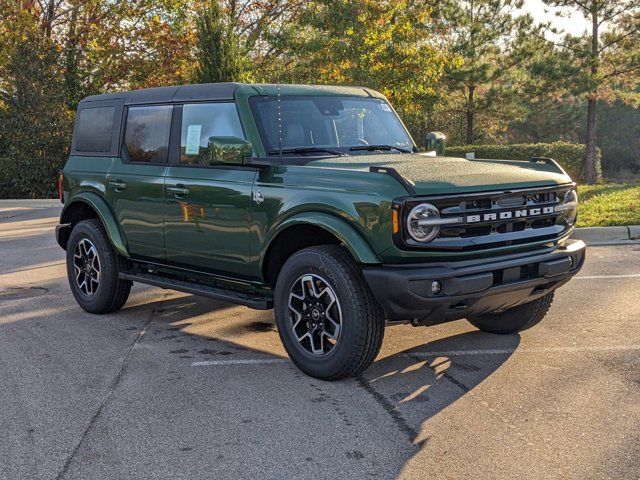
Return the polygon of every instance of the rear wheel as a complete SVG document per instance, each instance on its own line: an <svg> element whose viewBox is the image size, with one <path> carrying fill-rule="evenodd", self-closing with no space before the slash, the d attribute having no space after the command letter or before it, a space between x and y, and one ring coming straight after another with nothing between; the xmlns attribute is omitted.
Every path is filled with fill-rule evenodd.
<svg viewBox="0 0 640 480"><path fill-rule="evenodd" d="M469 322L479 329L487 332L501 334L507 334L519 332L533 327L541 321L547 313L553 301L554 295L554 291L544 296L531 302L506 310L502 312L490 313L468 318Z"/></svg>
<svg viewBox="0 0 640 480"><path fill-rule="evenodd" d="M87 312L99 314L112 312L121 308L126 302L130 292L132 282L119 279L119 273L123 266L124 260L116 254L98 218L80 221L73 229L68 241L66 258L68 278L71 290L78 304Z"/></svg>
<svg viewBox="0 0 640 480"><path fill-rule="evenodd" d="M275 311L279 335L292 361L308 375L325 380L335 380L358 374L372 363L379 351L384 336L384 315L365 282L359 268L350 255L343 247L332 245L309 247L292 255L283 267L278 277L275 292Z"/></svg>

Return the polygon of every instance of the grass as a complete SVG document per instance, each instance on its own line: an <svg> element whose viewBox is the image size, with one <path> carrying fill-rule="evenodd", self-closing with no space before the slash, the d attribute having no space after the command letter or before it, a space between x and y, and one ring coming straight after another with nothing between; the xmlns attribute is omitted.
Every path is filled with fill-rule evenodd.
<svg viewBox="0 0 640 480"><path fill-rule="evenodd" d="M640 183L622 183L618 184L578 185L579 213L577 227L611 226L640 225Z"/></svg>

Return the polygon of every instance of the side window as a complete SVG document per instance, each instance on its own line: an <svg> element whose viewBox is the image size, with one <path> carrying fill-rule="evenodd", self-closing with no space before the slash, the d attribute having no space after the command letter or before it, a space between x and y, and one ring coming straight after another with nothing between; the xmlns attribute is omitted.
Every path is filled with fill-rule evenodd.
<svg viewBox="0 0 640 480"><path fill-rule="evenodd" d="M183 105L181 136L180 163L188 165L209 165L213 164L209 141L210 137L231 136L244 138L243 132L235 104L231 103L210 103L208 104L187 104Z"/></svg>
<svg viewBox="0 0 640 480"><path fill-rule="evenodd" d="M75 133L75 149L77 152L96 153L102 153L109 152L111 147L116 107L95 107L93 108L85 108L79 111L77 125Z"/></svg>
<svg viewBox="0 0 640 480"><path fill-rule="evenodd" d="M168 157L168 148L173 107L169 105L164 106L130 107L128 111L125 135L125 144L131 161L138 162L165 163Z"/></svg>

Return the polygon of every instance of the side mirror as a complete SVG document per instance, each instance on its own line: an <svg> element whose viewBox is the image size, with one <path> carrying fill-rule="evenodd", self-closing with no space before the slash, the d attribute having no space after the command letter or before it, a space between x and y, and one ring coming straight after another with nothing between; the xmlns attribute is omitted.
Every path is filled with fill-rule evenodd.
<svg viewBox="0 0 640 480"><path fill-rule="evenodd" d="M444 155L446 150L445 142L446 136L441 132L429 132L426 136L426 151L435 151L437 155Z"/></svg>
<svg viewBox="0 0 640 480"><path fill-rule="evenodd" d="M211 155L210 164L219 164L242 165L244 157L252 157L253 151L251 143L241 138L233 136L218 136L209 138L208 146Z"/></svg>

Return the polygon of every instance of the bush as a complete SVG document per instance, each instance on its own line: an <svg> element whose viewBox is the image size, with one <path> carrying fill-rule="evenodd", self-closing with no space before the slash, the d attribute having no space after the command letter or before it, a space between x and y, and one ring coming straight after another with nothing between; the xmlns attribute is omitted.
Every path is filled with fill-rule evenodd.
<svg viewBox="0 0 640 480"><path fill-rule="evenodd" d="M62 168L64 164L64 159L51 159L57 161L55 163L36 157L32 162L31 159L22 159L17 161L13 161L8 158L0 158L0 199L41 198L51 199L57 197L57 183L58 173ZM64 153L64 149L61 149L61 153Z"/></svg>
<svg viewBox="0 0 640 480"><path fill-rule="evenodd" d="M73 113L68 108L65 100L63 76L57 65L61 53L38 31L30 32L28 41L21 42L13 51L3 70L9 88L2 92L3 107L0 111L0 123L6 143L6 152L2 151L0 156L10 158L0 163L0 198L55 198L57 173L63 166L67 157L71 134Z"/></svg>
<svg viewBox="0 0 640 480"><path fill-rule="evenodd" d="M0 199L13 197L13 188L10 181L9 166L9 159L0 156Z"/></svg>
<svg viewBox="0 0 640 480"><path fill-rule="evenodd" d="M533 156L554 158L566 170L573 180L580 183L584 181L584 165L585 145L559 141L551 143L498 145L472 145L447 147L446 154L455 157L463 157L468 152L475 152L475 158L516 159L529 159ZM597 149L596 169L598 178L601 178L601 163L602 155L600 149Z"/></svg>

